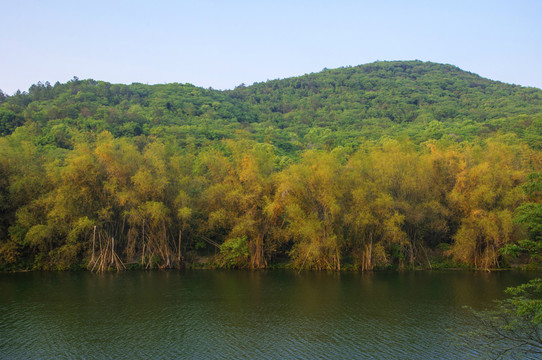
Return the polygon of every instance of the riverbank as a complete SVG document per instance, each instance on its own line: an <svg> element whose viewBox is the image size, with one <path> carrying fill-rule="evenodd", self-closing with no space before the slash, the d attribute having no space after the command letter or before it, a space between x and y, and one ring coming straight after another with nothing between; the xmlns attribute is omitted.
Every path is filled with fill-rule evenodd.
<svg viewBox="0 0 542 360"><path fill-rule="evenodd" d="M161 271L184 270L225 270L256 271L274 270L324 272L358 273L373 272L395 272L440 271L464 271L485 272L508 271L538 271L542 270L542 264L538 263L517 263L504 267L483 269L471 267L457 263L449 262L435 262L428 266L399 266L396 264L390 264L387 266L377 266L370 270L363 270L357 265L353 263L344 263L340 270L332 269L300 269L290 262L277 262L269 264L267 267L255 269L247 267L225 267L214 261L212 257L200 257L194 262L185 262L181 267L171 268L148 267L137 263L131 263L125 264L125 269L119 270L115 267L106 268L103 272L109 273L129 271ZM58 272L77 272L81 271L96 272L89 269L82 263L66 269L15 268L9 269L1 269L0 273L24 273L37 271Z"/></svg>

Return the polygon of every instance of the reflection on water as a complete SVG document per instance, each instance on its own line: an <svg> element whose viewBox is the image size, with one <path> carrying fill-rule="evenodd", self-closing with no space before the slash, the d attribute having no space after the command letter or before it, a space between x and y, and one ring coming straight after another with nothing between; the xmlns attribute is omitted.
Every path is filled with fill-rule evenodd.
<svg viewBox="0 0 542 360"><path fill-rule="evenodd" d="M482 308L491 305L492 299L503 297L503 289L541 275L536 273L422 272L358 274L344 273L270 271L266 272L172 271L168 272L132 272L98 275L86 273L42 273L0 274L0 358L195 358L229 358L272 359L296 358L371 359L377 358L438 359L476 358L484 357L474 349L466 349L456 343L447 329L466 327L471 320L462 305Z"/></svg>

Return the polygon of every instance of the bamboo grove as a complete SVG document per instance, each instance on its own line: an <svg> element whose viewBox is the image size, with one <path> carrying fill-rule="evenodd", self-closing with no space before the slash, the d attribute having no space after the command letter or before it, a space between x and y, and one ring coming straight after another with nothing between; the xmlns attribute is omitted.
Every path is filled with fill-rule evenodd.
<svg viewBox="0 0 542 360"><path fill-rule="evenodd" d="M66 84L34 86L28 93L1 98L0 117L4 136L0 138L0 269L73 269L86 267L94 271L127 268L178 268L198 262L201 257L211 257L213 266L259 269L284 264L295 269L356 270L423 268L462 266L485 269L507 266L515 260L509 255L527 239L539 241L540 190L526 191L526 185L541 184L542 155L539 135L541 92L478 80L517 94L518 104L500 103L485 111L493 117L467 124L468 109L439 108L437 102L411 110L382 103L371 108L384 112L380 129L371 136L366 134L374 125L329 131L329 125L315 125L326 107L330 117L338 117L338 102L322 95L329 88L316 85L312 99L297 94L288 101L292 109L267 110L263 95L284 94L298 86L295 79L277 91L275 83L239 88L228 93L185 86L157 86L157 93L137 95L154 87L137 85L120 87L75 79ZM424 116L438 117L444 110L457 112L455 119L427 121ZM480 103L498 103L500 95L493 95ZM398 114L419 119L397 121ZM398 64L381 64L381 72ZM424 63L406 64L415 70ZM430 65L430 76L435 77L434 65ZM470 109L480 117L480 108ZM353 113L342 111L346 119Z"/></svg>
<svg viewBox="0 0 542 360"><path fill-rule="evenodd" d="M230 251L240 251L231 266L262 269L275 261L287 259L295 268L340 269L345 263L363 271L378 267L431 267L436 255L447 256L459 263L481 268L499 267L502 258L500 248L524 238L525 232L514 220L514 210L526 201L521 187L529 173L542 168L540 154L523 145L501 139L493 139L484 144L466 145L431 143L419 145L387 139L369 144L352 153L339 148L328 151L310 150L302 153L300 161L282 166L271 146L247 140L223 140L217 148L206 149L198 154L174 152L168 145L156 140L141 149L126 139L116 139L107 132L98 135L95 143L80 144L65 157L63 166L58 166L58 159L43 160L33 145L22 140L8 149L3 141L3 180L18 192L4 208L14 208L14 219L9 228L10 239L2 241L2 261L8 264L26 260L39 267L65 269L95 257L95 248L118 249L110 254L112 259L120 254L125 263L137 263L146 268L180 267L185 260L193 260L205 236L220 244L237 243Z"/></svg>

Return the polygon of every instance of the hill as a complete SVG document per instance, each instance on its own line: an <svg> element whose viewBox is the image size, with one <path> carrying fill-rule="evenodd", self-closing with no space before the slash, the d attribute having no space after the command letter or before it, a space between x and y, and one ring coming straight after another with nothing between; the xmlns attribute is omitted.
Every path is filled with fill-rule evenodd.
<svg viewBox="0 0 542 360"><path fill-rule="evenodd" d="M228 91L199 88L189 84L123 85L75 78L64 84L38 83L25 92L0 99L0 269L68 269L86 265L103 270L127 261L143 268L183 266L212 251L209 244L221 247L214 261L218 266L262 268L281 260L297 268L330 269L350 268L368 270L378 267L433 267L435 262L448 266L497 267L514 261L505 250L514 245L514 254L523 252L521 240L541 235L530 230L534 213L523 214L521 209L535 209L540 198L522 190L542 167L542 90L491 81L449 65L410 61L402 62L380 62L238 87Z"/></svg>
<svg viewBox="0 0 542 360"><path fill-rule="evenodd" d="M400 62L379 62L360 66L328 70L303 76L238 87L230 92L198 88L188 84L148 85L139 84L117 85L91 80L73 80L65 84L38 84L31 87L28 92L4 99L0 115L0 133L6 135L25 122L36 122L47 128L64 124L79 131L109 131L115 136L139 136L164 131L181 139L193 139L198 145L221 138L235 138L238 130L246 130L257 142L269 141L287 154L310 147L348 145L357 146L361 139L377 139L383 136L406 136L418 142L447 136L470 140L500 131L515 133L532 146L540 148L542 90L506 84L485 79L452 66L414 61Z"/></svg>
<svg viewBox="0 0 542 360"><path fill-rule="evenodd" d="M488 80L453 66L415 61L400 62L380 62L354 67L335 69L288 79L270 81L246 87L239 87L228 93L232 97L247 102L258 109L260 120L295 133L304 138L310 131L321 133L323 129L329 129L334 145L353 141L360 136L373 139L383 136L394 136L406 135L417 141L439 138L445 135L470 139L497 131L514 132L521 136L534 136L540 129L539 116L542 104L542 93L540 89L521 87ZM532 139L532 146L540 146L536 139ZM530 127L535 119L538 125Z"/></svg>

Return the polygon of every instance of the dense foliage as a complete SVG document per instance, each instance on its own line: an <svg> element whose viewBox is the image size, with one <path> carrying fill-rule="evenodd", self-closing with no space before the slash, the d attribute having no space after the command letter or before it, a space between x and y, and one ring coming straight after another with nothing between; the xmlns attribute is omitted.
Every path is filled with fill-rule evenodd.
<svg viewBox="0 0 542 360"><path fill-rule="evenodd" d="M118 267L119 260L148 268L177 267L217 251L216 264L227 267L263 268L282 261L306 269L359 269L452 266L470 266L484 269L506 265L528 240L534 246L541 242L539 225L540 195L523 191L542 168L542 90L493 82L449 65L415 62L381 62L239 87L228 92L179 84L157 85L116 85L99 81L74 79L65 84L35 84L26 92L0 98L0 269L66 269L84 266L103 268Z"/></svg>

